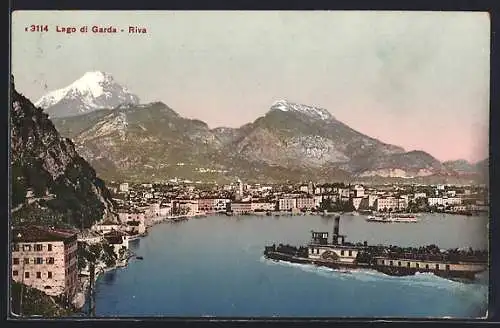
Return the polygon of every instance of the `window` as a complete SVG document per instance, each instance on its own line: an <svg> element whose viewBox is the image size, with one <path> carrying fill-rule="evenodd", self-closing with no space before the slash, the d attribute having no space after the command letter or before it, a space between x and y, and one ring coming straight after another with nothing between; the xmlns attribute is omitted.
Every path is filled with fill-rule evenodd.
<svg viewBox="0 0 500 328"><path fill-rule="evenodd" d="M439 264L436 264L435 267L436 270L439 270Z"/></svg>
<svg viewBox="0 0 500 328"><path fill-rule="evenodd" d="M24 258L24 262L23 263L25 264L29 264L30 263L29 258Z"/></svg>
<svg viewBox="0 0 500 328"><path fill-rule="evenodd" d="M393 261L391 259L390 264L390 266L393 266Z"/></svg>
<svg viewBox="0 0 500 328"><path fill-rule="evenodd" d="M416 268L419 268L419 263L416 263Z"/></svg>
<svg viewBox="0 0 500 328"><path fill-rule="evenodd" d="M348 253L349 256L352 256L352 250L349 250Z"/></svg>
<svg viewBox="0 0 500 328"><path fill-rule="evenodd" d="M451 265L447 264L446 263L445 270L449 271L450 270L450 266Z"/></svg>
<svg viewBox="0 0 500 328"><path fill-rule="evenodd" d="M41 272L36 272L36 277L37 279L41 279Z"/></svg>
<svg viewBox="0 0 500 328"><path fill-rule="evenodd" d="M54 264L54 258L52 257L50 257L46 259L47 264Z"/></svg>
<svg viewBox="0 0 500 328"><path fill-rule="evenodd" d="M341 256L344 256L344 250L341 250Z"/></svg>
<svg viewBox="0 0 500 328"><path fill-rule="evenodd" d="M36 244L35 247L35 251L42 251L43 249L42 245L40 244Z"/></svg>
<svg viewBox="0 0 500 328"><path fill-rule="evenodd" d="M14 251L19 251L20 249L20 248L19 244L15 244L13 248Z"/></svg>
<svg viewBox="0 0 500 328"><path fill-rule="evenodd" d="M401 266L401 261L398 261L398 266Z"/></svg>
<svg viewBox="0 0 500 328"><path fill-rule="evenodd" d="M23 251L31 251L31 245L23 245Z"/></svg>
<svg viewBox="0 0 500 328"><path fill-rule="evenodd" d="M19 258L13 258L13 263L14 265L18 265L19 263Z"/></svg>
<svg viewBox="0 0 500 328"><path fill-rule="evenodd" d="M18 276L18 271L16 270L14 270L12 274L14 275L12 276Z"/></svg>
<svg viewBox="0 0 500 328"><path fill-rule="evenodd" d="M48 272L48 278L51 279L52 277L52 272Z"/></svg>
<svg viewBox="0 0 500 328"><path fill-rule="evenodd" d="M25 272L25 278L29 278L30 276L29 272Z"/></svg>
<svg viewBox="0 0 500 328"><path fill-rule="evenodd" d="M48 245L47 248L48 246L48 251L52 251L52 244L48 244Z"/></svg>
<svg viewBox="0 0 500 328"><path fill-rule="evenodd" d="M35 264L43 264L43 258L39 257L38 256L35 260Z"/></svg>
<svg viewBox="0 0 500 328"><path fill-rule="evenodd" d="M425 267L427 269L429 269L429 265L427 263Z"/></svg>
<svg viewBox="0 0 500 328"><path fill-rule="evenodd" d="M407 266L409 269L410 265L410 262L407 262Z"/></svg>

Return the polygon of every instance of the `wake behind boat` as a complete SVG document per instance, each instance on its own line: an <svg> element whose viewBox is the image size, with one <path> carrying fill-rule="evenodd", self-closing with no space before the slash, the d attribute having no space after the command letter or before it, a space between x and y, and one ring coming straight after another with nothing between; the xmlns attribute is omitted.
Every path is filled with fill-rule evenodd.
<svg viewBox="0 0 500 328"><path fill-rule="evenodd" d="M388 214L390 215L371 215L367 217L366 221L372 222L391 223L414 223L418 222L418 220L416 216L411 214L400 214L394 215Z"/></svg>

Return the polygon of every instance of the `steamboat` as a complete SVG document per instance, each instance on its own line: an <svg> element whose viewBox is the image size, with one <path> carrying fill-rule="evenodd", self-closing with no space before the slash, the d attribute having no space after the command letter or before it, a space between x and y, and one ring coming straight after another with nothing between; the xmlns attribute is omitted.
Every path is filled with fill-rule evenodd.
<svg viewBox="0 0 500 328"><path fill-rule="evenodd" d="M453 249L441 250L435 245L419 247L408 247L404 248L395 246L369 245L365 242L356 244L345 241L345 235L339 235L340 216L334 218L333 236L330 243L328 232L318 232L312 231L312 241L305 246L298 247L280 244L265 247L264 254L265 258L280 261L321 266L341 270L364 269L375 270L391 276L406 276L418 273L430 273L447 279L472 281L476 279L476 275L487 270L488 266L488 255L487 251L469 249L465 250Z"/></svg>
<svg viewBox="0 0 500 328"><path fill-rule="evenodd" d="M366 221L372 222L393 223L417 223L418 221L417 217L415 215L409 214L399 214L397 215L371 215L367 217Z"/></svg>

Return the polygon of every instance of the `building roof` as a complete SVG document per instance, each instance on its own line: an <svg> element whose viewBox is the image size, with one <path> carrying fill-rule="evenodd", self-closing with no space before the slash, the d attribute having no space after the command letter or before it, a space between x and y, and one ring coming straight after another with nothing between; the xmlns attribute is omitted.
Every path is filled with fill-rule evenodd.
<svg viewBox="0 0 500 328"><path fill-rule="evenodd" d="M72 239L76 239L77 235L75 231L67 229L55 229L50 227L38 226L30 225L32 226L25 226L13 227L12 230L13 237L12 240L14 242L35 242L58 241L68 241Z"/></svg>

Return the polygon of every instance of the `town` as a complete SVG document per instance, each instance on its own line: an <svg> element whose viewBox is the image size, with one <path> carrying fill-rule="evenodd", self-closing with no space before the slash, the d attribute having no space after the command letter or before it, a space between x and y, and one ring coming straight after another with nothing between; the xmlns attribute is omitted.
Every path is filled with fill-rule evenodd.
<svg viewBox="0 0 500 328"><path fill-rule="evenodd" d="M49 295L63 299L69 307L81 309L92 290L92 286L100 273L127 265L127 261L135 255L130 251L129 244L148 233L148 228L160 222L169 221L173 222L211 215L271 215L275 216L290 215L328 215L334 213L354 214L359 213L412 213L431 212L467 215L477 215L488 212L488 189L484 186L421 185L349 185L344 183L318 184L311 182L295 185L271 185L245 184L239 178L236 183L225 185L208 185L178 182L165 184L114 182L108 184L115 203L116 221L106 220L98 222L89 229L65 229L54 227L30 226L14 226L12 245L12 276L14 281L39 290Z"/></svg>

